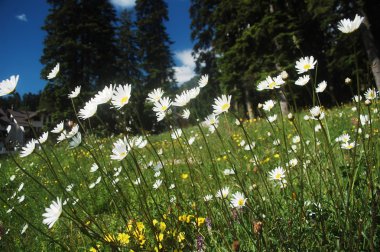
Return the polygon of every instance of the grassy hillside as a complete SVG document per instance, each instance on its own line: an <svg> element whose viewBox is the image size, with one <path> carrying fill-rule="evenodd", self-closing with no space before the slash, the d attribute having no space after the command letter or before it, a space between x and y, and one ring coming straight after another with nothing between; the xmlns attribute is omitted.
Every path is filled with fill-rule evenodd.
<svg viewBox="0 0 380 252"><path fill-rule="evenodd" d="M380 156L378 101L374 98L367 106L364 100L330 110L308 110L282 117L277 102L273 109L261 108L262 118L242 121L231 112L219 114L218 123L205 127L204 123L183 129L178 128L174 115L166 116L163 123L173 128L168 132L160 135L145 135L141 131L141 139L127 134L101 139L94 136L89 129L80 127L81 141L77 147L69 148L72 138L57 143L56 138L60 135L49 132L49 141L37 145L30 155L21 158L18 152L1 159L0 251L51 251L55 250L92 251L173 251L269 251L344 250L361 251L379 248ZM117 153L116 142L123 138L126 151L119 160L113 160L110 156ZM58 206L55 212L46 210L58 197L62 202L62 214ZM53 221L51 228L43 223L45 211L51 213Z"/></svg>

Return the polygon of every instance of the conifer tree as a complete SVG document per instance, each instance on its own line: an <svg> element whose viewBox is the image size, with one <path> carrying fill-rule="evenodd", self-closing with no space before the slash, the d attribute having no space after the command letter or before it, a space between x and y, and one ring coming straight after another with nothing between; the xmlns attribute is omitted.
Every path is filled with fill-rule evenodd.
<svg viewBox="0 0 380 252"><path fill-rule="evenodd" d="M148 92L155 88L161 87L166 90L172 86L174 75L172 55L170 51L170 46L171 42L167 33L164 22L168 20L167 4L162 0L137 0L135 5L137 24L137 37L141 62L141 66L144 76L144 86L146 91Z"/></svg>
<svg viewBox="0 0 380 252"><path fill-rule="evenodd" d="M46 31L47 35L44 42L44 48L41 62L44 66L41 72L41 76L44 80L50 71L59 61L60 65L60 71L56 78L49 81L41 95L40 107L46 109L53 114L53 119L62 119L68 117L71 111L70 106L67 106L68 102L67 94L74 89L75 86L81 85L83 90L81 96L88 96L95 88L99 89L115 79L115 58L116 52L114 32L115 12L111 4L106 0L47 0L50 5L49 14L45 20L45 25L41 28Z"/></svg>

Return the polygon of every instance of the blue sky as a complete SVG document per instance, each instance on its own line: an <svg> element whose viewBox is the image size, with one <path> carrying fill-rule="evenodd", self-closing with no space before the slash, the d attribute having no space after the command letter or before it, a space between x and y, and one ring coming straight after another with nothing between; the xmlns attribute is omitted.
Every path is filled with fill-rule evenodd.
<svg viewBox="0 0 380 252"><path fill-rule="evenodd" d="M20 74L20 78L16 90L21 95L28 92L36 93L40 91L44 88L46 81L40 78L40 71L43 67L39 61L43 50L43 42L45 33L41 28L48 13L49 6L45 0L0 0L0 20L1 28L0 51L0 81L7 79L12 75ZM171 39L174 43L171 47L176 65L175 69L176 73L176 77L179 82L184 82L194 76L194 61L191 56L191 52L192 44L190 36L190 19L189 14L190 0L166 0L169 7L169 21L167 24L167 31ZM132 8L134 4L134 0L109 0L118 11L124 8Z"/></svg>

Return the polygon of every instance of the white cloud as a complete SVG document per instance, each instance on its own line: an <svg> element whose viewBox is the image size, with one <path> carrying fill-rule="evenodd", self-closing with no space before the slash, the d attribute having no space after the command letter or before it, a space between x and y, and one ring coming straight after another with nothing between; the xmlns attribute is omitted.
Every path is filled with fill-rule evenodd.
<svg viewBox="0 0 380 252"><path fill-rule="evenodd" d="M135 5L135 0L110 0L110 3L114 5L115 7L122 8L127 8L134 7Z"/></svg>
<svg viewBox="0 0 380 252"><path fill-rule="evenodd" d="M22 14L14 16L19 20L25 22L29 21L28 20L26 14Z"/></svg>
<svg viewBox="0 0 380 252"><path fill-rule="evenodd" d="M174 66L175 76L176 81L177 80L178 84L182 84L187 81L188 81L194 77L195 75L194 68L195 70L195 61L192 55L191 54L192 50L190 49L186 49L181 51L175 52L175 57L179 62L179 66L175 67Z"/></svg>

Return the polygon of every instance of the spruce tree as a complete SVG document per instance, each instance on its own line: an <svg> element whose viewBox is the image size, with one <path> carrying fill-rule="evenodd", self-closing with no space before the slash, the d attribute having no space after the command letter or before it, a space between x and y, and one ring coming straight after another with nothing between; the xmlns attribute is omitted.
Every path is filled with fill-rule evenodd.
<svg viewBox="0 0 380 252"><path fill-rule="evenodd" d="M141 60L141 68L144 74L144 86L146 91L148 92L155 88L161 87L165 90L169 89L172 85L174 78L173 62L172 55L170 51L170 46L171 42L167 33L164 22L168 20L168 15L167 4L162 0L137 0L135 8L136 9L137 27L137 37L139 49L139 57Z"/></svg>
<svg viewBox="0 0 380 252"><path fill-rule="evenodd" d="M115 79L115 57L116 53L114 27L116 19L114 10L111 4L106 0L47 0L50 5L49 14L45 20L45 25L41 28L46 31L47 35L44 42L44 48L41 62L44 66L40 74L44 80L50 71L59 61L60 65L60 71L55 79L49 80L41 96L41 100L40 107L47 110L52 114L54 119L62 119L72 115L70 106L67 106L68 102L67 94L74 89L75 86L82 85L82 92L81 96L86 100L94 89L99 89L108 84Z"/></svg>
<svg viewBox="0 0 380 252"><path fill-rule="evenodd" d="M171 92L174 88L174 72L173 67L174 63L170 49L171 42L165 28L165 21L168 21L168 15L167 4L162 0L137 0L135 8L136 12L137 38L139 52L138 57L140 61L140 68L143 74L139 97L139 103L136 111L140 121L140 125L147 129L158 129L155 125L156 119L151 109L149 104L145 103L145 99L148 93L156 88L161 88L167 92Z"/></svg>
<svg viewBox="0 0 380 252"><path fill-rule="evenodd" d="M120 14L118 30L117 31L117 46L118 50L117 59L117 83L130 83L132 86L132 91L133 95L129 106L121 111L124 120L117 120L119 123L115 126L121 130L125 130L126 127L133 128L137 123L129 124L129 123L137 120L135 113L134 108L142 107L143 108L146 97L144 95L144 88L142 84L142 74L140 70L140 61L138 57L138 49L135 24L133 20L133 10L123 10Z"/></svg>

